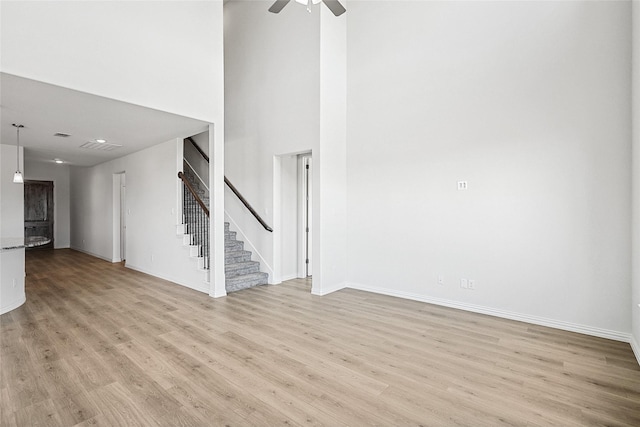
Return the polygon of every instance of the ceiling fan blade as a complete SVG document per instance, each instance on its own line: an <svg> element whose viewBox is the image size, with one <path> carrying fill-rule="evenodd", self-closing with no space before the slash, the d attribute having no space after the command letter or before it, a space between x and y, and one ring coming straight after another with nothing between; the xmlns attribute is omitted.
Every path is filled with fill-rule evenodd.
<svg viewBox="0 0 640 427"><path fill-rule="evenodd" d="M337 0L322 0L324 4L328 7L335 16L339 16L345 12L346 12L346 10L342 4Z"/></svg>
<svg viewBox="0 0 640 427"><path fill-rule="evenodd" d="M288 4L290 0L278 0L267 10L270 12L274 13L278 13Z"/></svg>

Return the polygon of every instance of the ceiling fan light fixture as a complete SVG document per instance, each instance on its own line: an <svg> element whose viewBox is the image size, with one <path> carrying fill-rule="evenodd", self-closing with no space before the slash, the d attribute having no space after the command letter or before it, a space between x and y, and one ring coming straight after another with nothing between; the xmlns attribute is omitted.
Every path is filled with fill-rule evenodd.
<svg viewBox="0 0 640 427"><path fill-rule="evenodd" d="M345 7L341 4L339 0L295 0L295 2L299 3L306 6L307 11L311 12L311 4L324 3L335 16L339 16L346 12ZM276 0L268 10L270 12L276 14L280 12L291 0Z"/></svg>
<svg viewBox="0 0 640 427"><path fill-rule="evenodd" d="M294 0L297 2L305 6L307 11L310 13L311 13L311 0Z"/></svg>

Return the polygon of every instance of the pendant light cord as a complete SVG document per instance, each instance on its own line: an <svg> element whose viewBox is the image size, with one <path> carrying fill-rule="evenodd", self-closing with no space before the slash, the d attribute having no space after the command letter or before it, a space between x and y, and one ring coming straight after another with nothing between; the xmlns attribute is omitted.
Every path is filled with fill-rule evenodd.
<svg viewBox="0 0 640 427"><path fill-rule="evenodd" d="M20 129L24 127L22 124L14 124L16 123L12 124L17 130L17 156L16 154L17 162L17 172L20 172L19 156L20 140Z"/></svg>
<svg viewBox="0 0 640 427"><path fill-rule="evenodd" d="M18 126L17 129L17 170L20 170L19 163L19 157L20 139L19 135L20 133L20 126Z"/></svg>

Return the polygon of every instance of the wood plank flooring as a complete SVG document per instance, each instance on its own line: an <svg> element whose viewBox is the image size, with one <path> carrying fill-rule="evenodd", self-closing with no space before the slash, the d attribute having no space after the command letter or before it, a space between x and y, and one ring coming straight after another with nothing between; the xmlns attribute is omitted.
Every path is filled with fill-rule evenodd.
<svg viewBox="0 0 640 427"><path fill-rule="evenodd" d="M0 317L0 426L216 426L220 425L435 426L640 426L640 369L628 344L353 290L343 290L324 297L311 296L308 280L293 280L277 286L257 287L219 299L70 250L28 252L27 257L27 304Z"/></svg>

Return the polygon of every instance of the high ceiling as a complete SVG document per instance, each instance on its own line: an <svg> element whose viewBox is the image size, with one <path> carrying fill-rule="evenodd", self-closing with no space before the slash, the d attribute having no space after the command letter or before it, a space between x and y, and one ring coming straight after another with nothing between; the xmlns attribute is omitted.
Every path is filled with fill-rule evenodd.
<svg viewBox="0 0 640 427"><path fill-rule="evenodd" d="M7 74L0 72L0 140L2 144L16 145L16 130L11 124L23 124L25 128L20 131L20 144L25 147L25 160L52 162L58 158L66 164L80 166L90 166L123 156L175 138L196 134L206 129L208 124L202 121L126 103ZM109 144L122 145L111 150L80 148L84 143L91 142L93 147L105 148L95 141L103 138ZM66 138L53 136L57 133L69 134Z"/></svg>

